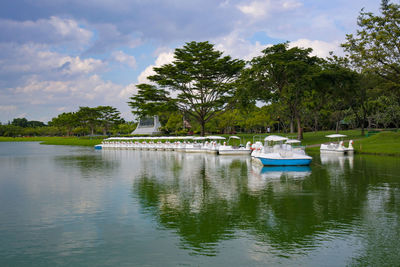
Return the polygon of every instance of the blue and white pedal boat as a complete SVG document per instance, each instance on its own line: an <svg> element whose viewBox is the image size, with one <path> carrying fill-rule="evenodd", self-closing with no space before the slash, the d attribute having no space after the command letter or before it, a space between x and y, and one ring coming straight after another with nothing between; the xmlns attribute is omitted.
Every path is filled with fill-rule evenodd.
<svg viewBox="0 0 400 267"><path fill-rule="evenodd" d="M305 154L304 147L297 146L293 146L293 144L301 142L297 140L289 140L288 138L274 135L270 135L264 139L265 143L264 147L260 147L254 150L251 155L254 159L258 160L265 166L305 166L310 165L312 159L313 158Z"/></svg>

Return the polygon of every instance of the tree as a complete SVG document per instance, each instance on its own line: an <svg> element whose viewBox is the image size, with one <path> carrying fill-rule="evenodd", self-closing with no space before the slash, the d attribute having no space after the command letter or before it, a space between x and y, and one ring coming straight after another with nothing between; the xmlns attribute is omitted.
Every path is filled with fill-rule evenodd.
<svg viewBox="0 0 400 267"><path fill-rule="evenodd" d="M156 74L147 78L157 84L159 88L149 85L140 85L139 89L146 88L146 92L154 92L155 99L141 98L146 101L144 105L155 103L170 103L183 113L189 115L197 121L201 126L201 134L205 135L205 124L213 118L227 110L227 108L233 105L235 92L235 83L245 63L241 60L237 60L233 59L229 56L222 56L222 52L214 50L214 46L208 42L189 42L182 48L175 50L173 62L154 69ZM136 100L143 96L139 92ZM136 104L131 104L134 108Z"/></svg>
<svg viewBox="0 0 400 267"><path fill-rule="evenodd" d="M27 127L35 127L33 128L38 127L42 127L46 126L43 122L39 121L28 121Z"/></svg>
<svg viewBox="0 0 400 267"><path fill-rule="evenodd" d="M28 120L25 118L14 118L12 122L11 123L12 125L22 127L28 127Z"/></svg>
<svg viewBox="0 0 400 267"><path fill-rule="evenodd" d="M128 102L128 105L132 108L132 112L134 116L141 117L150 117L155 115L159 115L160 112L167 111L172 111L176 110L175 104L171 100L169 96L169 92L163 89L158 89L155 85L145 84L140 84L136 86L138 89L138 93L130 98L132 101Z"/></svg>
<svg viewBox="0 0 400 267"><path fill-rule="evenodd" d="M349 62L348 58L334 56L327 59L322 66L324 67L313 79L319 92L320 97L319 98L308 100L312 102L317 101L316 106L322 108L321 103L324 103L324 107L331 111L331 117L335 124L336 132L339 132L340 121L342 121L348 111L352 111L357 115L359 110L364 107L363 102L365 100L364 95L366 87L361 87L360 80L361 78L359 74L353 70L349 68ZM363 129L364 126L365 117L363 117L361 121Z"/></svg>
<svg viewBox="0 0 400 267"><path fill-rule="evenodd" d="M120 113L116 108L109 106L99 106L96 108L99 113L99 123L103 129L103 135L107 135L108 131L109 131L110 127L120 124L124 122L122 118L120 117Z"/></svg>
<svg viewBox="0 0 400 267"><path fill-rule="evenodd" d="M173 132L177 132L183 128L183 116L177 112L172 112L174 113L171 113L168 120L163 128L164 128L164 130L170 133Z"/></svg>
<svg viewBox="0 0 400 267"><path fill-rule="evenodd" d="M67 136L70 136L68 135L72 134L73 129L78 126L79 122L77 113L69 112L68 113L64 113L60 114L56 117L52 119L49 123L50 126L53 126L66 129Z"/></svg>
<svg viewBox="0 0 400 267"><path fill-rule="evenodd" d="M100 119L99 119L101 115L99 110L96 108L84 107L80 107L77 113L76 113L82 127L89 127L91 136L92 135L94 135L94 130L100 123Z"/></svg>
<svg viewBox="0 0 400 267"><path fill-rule="evenodd" d="M132 133L132 131L136 128L137 124L132 122L127 122L119 124L112 128L112 133L113 135L128 134Z"/></svg>
<svg viewBox="0 0 400 267"><path fill-rule="evenodd" d="M296 121L297 125L298 138L302 140L302 132L301 119L304 106L304 99L307 91L311 90L313 85L312 81L313 75L319 71L320 58L314 56L310 56L312 49L304 49L296 47L288 49L288 43L283 43L269 47L262 51L263 55L255 58L250 63L250 76L252 80L250 84L258 94L258 99L267 103L271 101L274 102L279 102L284 105L290 110L291 118L291 132L293 132L293 122Z"/></svg>
<svg viewBox="0 0 400 267"><path fill-rule="evenodd" d="M355 35L351 34L346 36L347 42L342 45L347 53L348 52L356 67L363 72L371 72L375 73L386 80L388 88L396 89L398 100L400 100L400 36L400 5L391 3L387 0L382 0L381 5L381 16L372 14L374 13L361 11L357 23L360 28Z"/></svg>

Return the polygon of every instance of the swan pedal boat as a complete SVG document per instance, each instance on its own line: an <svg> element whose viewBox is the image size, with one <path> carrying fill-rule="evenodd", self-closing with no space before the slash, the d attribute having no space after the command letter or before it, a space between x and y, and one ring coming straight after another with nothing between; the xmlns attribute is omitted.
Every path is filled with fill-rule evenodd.
<svg viewBox="0 0 400 267"><path fill-rule="evenodd" d="M230 136L228 140L228 145L225 141L223 144L224 145L219 146L218 150L218 154L221 155L250 155L252 151L250 146L250 142L247 142L247 143L245 147L243 146L235 147L229 144L230 139L236 139L241 141L241 138L237 136Z"/></svg>
<svg viewBox="0 0 400 267"><path fill-rule="evenodd" d="M343 140L340 140L347 136L346 135L340 134L334 134L330 135L325 136L332 139L334 138L338 139L338 143L331 142L328 144L321 144L320 148L320 152L323 153L332 153L349 154L354 152L353 144L353 140L350 140L349 143L348 147L344 147Z"/></svg>
<svg viewBox="0 0 400 267"><path fill-rule="evenodd" d="M257 142L253 148L254 149L251 155L253 158L257 159L265 166L305 166L310 165L312 159L313 158L305 154L304 147L293 147L292 144L297 144L301 142L297 140L289 140L288 138L274 135L271 135L264 138L265 144L263 147L261 142ZM282 142L287 141L284 143Z"/></svg>

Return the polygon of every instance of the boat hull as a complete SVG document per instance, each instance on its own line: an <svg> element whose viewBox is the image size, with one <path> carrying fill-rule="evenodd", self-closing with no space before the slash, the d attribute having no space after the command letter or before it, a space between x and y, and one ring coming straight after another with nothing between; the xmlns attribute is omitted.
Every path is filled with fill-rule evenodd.
<svg viewBox="0 0 400 267"><path fill-rule="evenodd" d="M234 150L219 150L218 153L220 155L249 155L251 154L251 150L236 150L232 149Z"/></svg>
<svg viewBox="0 0 400 267"><path fill-rule="evenodd" d="M264 166L305 166L310 165L311 161L311 159L303 158L305 159L279 159L267 158L257 157L261 162Z"/></svg>
<svg viewBox="0 0 400 267"><path fill-rule="evenodd" d="M347 151L343 150L333 149L320 149L320 152L323 153L330 153L343 154Z"/></svg>
<svg viewBox="0 0 400 267"><path fill-rule="evenodd" d="M203 149L199 148L186 148L185 152L190 153L202 153L207 152Z"/></svg>

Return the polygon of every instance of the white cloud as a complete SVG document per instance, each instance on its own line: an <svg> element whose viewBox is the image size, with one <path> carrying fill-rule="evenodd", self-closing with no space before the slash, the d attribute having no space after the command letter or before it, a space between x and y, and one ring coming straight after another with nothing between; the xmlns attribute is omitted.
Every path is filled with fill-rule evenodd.
<svg viewBox="0 0 400 267"><path fill-rule="evenodd" d="M98 24L92 25L96 28L97 34L97 38L91 47L85 52L88 54L93 53L97 54L102 53L106 53L112 50L116 47L126 46L130 48L134 48L141 44L140 38L135 38L131 32L128 33L120 31L117 26L109 23L101 23L103 24Z"/></svg>
<svg viewBox="0 0 400 267"><path fill-rule="evenodd" d="M26 113L21 113L17 115L16 118L25 118L29 115Z"/></svg>
<svg viewBox="0 0 400 267"><path fill-rule="evenodd" d="M329 56L329 52L333 52L337 55L342 55L343 51L340 47L340 41L328 42L317 40L300 39L289 43L289 47L295 47L295 46L303 48L312 48L313 50L312 55L313 55L324 58Z"/></svg>
<svg viewBox="0 0 400 267"><path fill-rule="evenodd" d="M67 43L72 46L81 48L89 43L93 36L92 32L80 26L76 20L68 19L52 16L47 19L41 19L34 21L28 20L24 21L20 21L5 19L0 19L0 41L16 43L30 43L53 44L63 44Z"/></svg>
<svg viewBox="0 0 400 267"><path fill-rule="evenodd" d="M111 55L111 59L118 62L126 65L134 69L137 67L136 61L135 57L127 54L122 51L113 51Z"/></svg>
<svg viewBox="0 0 400 267"><path fill-rule="evenodd" d="M239 10L245 14L256 18L265 16L268 13L268 9L270 8L270 2L268 1L254 1L248 4L240 5L237 6Z"/></svg>
<svg viewBox="0 0 400 267"><path fill-rule="evenodd" d="M44 45L26 44L19 45L13 44L4 44L0 44L0 72L4 75L17 75L20 77L28 75L38 75L47 79L51 78L52 79L60 78L64 76L79 76L97 72L105 69L107 63L99 59L89 58L84 59L77 56L73 57L50 51L49 47Z"/></svg>
<svg viewBox="0 0 400 267"><path fill-rule="evenodd" d="M274 12L278 12L296 9L302 6L301 2L294 0L281 0L277 1L267 0L257 0L249 3L247 2L237 5L237 8L243 13L255 19L266 17L273 14Z"/></svg>
<svg viewBox="0 0 400 267"><path fill-rule="evenodd" d="M106 63L105 63L98 59L89 58L85 59L81 59L80 57L61 57L60 60L62 72L69 75L87 74L95 72L99 70L104 67Z"/></svg>
<svg viewBox="0 0 400 267"><path fill-rule="evenodd" d="M0 105L0 111L3 112L12 112L17 110L17 106L13 105Z"/></svg>
<svg viewBox="0 0 400 267"><path fill-rule="evenodd" d="M102 80L98 75L92 75L87 77L83 77L79 79L66 81L42 80L38 80L35 76L24 85L17 87L13 90L15 94L21 94L26 95L29 104L63 104L64 102L71 103L84 103L96 99L102 99L102 102L113 101L123 88L121 85L118 85L111 82Z"/></svg>
<svg viewBox="0 0 400 267"><path fill-rule="evenodd" d="M124 90L121 90L118 96L122 99L127 99L131 96L137 93L137 91L136 84L132 83L127 86L122 89Z"/></svg>
<svg viewBox="0 0 400 267"><path fill-rule="evenodd" d="M260 52L268 46L266 45L262 45L258 42L252 43L242 37L240 33L236 32L232 32L231 34L215 40L216 45L215 46L216 50L224 51L228 55L232 56L234 58L249 60L256 56L258 56L262 53Z"/></svg>
<svg viewBox="0 0 400 267"><path fill-rule="evenodd" d="M304 5L300 2L295 0L286 0L288 1L283 1L282 4L283 9L295 9L300 7Z"/></svg>
<svg viewBox="0 0 400 267"><path fill-rule="evenodd" d="M155 67L159 67L166 64L173 62L174 58L174 54L172 51L166 52L161 52L156 59L154 65L151 65L145 68L145 70L140 73L137 79L139 84L142 83L147 83L151 82L147 79L147 77L155 74L154 70L152 69Z"/></svg>

